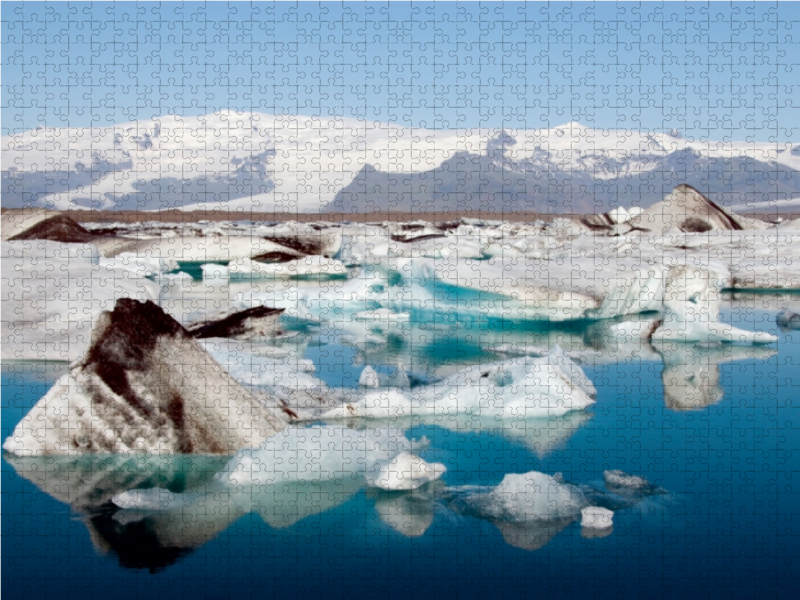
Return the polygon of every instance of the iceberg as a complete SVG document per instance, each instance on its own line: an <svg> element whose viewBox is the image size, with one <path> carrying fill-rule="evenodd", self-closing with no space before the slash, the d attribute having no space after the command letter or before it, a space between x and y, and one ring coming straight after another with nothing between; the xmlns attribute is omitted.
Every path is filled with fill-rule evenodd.
<svg viewBox="0 0 800 600"><path fill-rule="evenodd" d="M766 229L768 224L759 220L736 215L714 203L694 188L685 184L680 184L662 201L653 205L630 221L634 227L657 233L665 233L669 231L677 231L691 233L701 233L711 231L722 231L751 229Z"/></svg>
<svg viewBox="0 0 800 600"><path fill-rule="evenodd" d="M589 506L581 509L581 526L585 528L603 530L613 526L613 511L602 507L594 506Z"/></svg>
<svg viewBox="0 0 800 600"><path fill-rule="evenodd" d="M375 388L380 387L380 382L378 374L372 367L366 366L361 373L359 377L359 385L366 387Z"/></svg>
<svg viewBox="0 0 800 600"><path fill-rule="evenodd" d="M778 341L776 336L763 332L746 331L718 321L718 316L721 302L720 298L721 282L710 272L692 268L676 267L667 272L664 287L663 311L660 325L652 334L652 341L680 341L748 343L766 344Z"/></svg>
<svg viewBox="0 0 800 600"><path fill-rule="evenodd" d="M289 221L270 227L260 227L257 232L265 239L281 245L303 255L315 255L327 257L332 257L339 253L342 247L343 235L341 227L333 226L329 224L317 223L302 224Z"/></svg>
<svg viewBox="0 0 800 600"><path fill-rule="evenodd" d="M783 308L776 317L776 322L780 329L784 331L800 330L800 315L797 314L786 308Z"/></svg>
<svg viewBox="0 0 800 600"><path fill-rule="evenodd" d="M120 299L112 312L103 313L92 333L91 344L83 357L47 393L18 424L2 447L11 454L29 456L80 452L121 454L130 453L162 454L167 453L224 454L257 444L284 428L284 424L272 411L243 388L208 355L183 327L153 303Z"/></svg>
<svg viewBox="0 0 800 600"><path fill-rule="evenodd" d="M467 414L480 417L509 419L556 416L583 409L593 403L596 390L584 373L561 349L556 347L545 357L537 358L524 356L497 363L468 366L457 373L438 382L406 391L395 389L371 391L357 396L342 406L322 414L322 419L364 417L388 419L414 415L458 415Z"/></svg>
<svg viewBox="0 0 800 600"><path fill-rule="evenodd" d="M11 211L3 214L2 241L33 240L47 240L64 243L91 243L96 239L96 235L87 230L71 218L58 212L40 209L24 209L17 211Z"/></svg>
<svg viewBox="0 0 800 600"><path fill-rule="evenodd" d="M439 463L429 464L417 456L407 452L402 452L387 462L375 464L367 474L366 481L369 486L392 491L413 490L439 479L446 471L446 467Z"/></svg>
<svg viewBox="0 0 800 600"><path fill-rule="evenodd" d="M547 521L565 518L575 519L586 504L586 499L580 490L571 484L565 483L543 473L534 471L522 474L507 474L498 486L488 493L476 494L467 500L478 508L481 514L508 521Z"/></svg>
<svg viewBox="0 0 800 600"><path fill-rule="evenodd" d="M184 262L206 263L231 261L240 258L249 258L271 252L292 252L284 246L253 235L220 235L212 234L207 236L189 235L149 238L122 237L100 238L93 241L104 257L111 258L123 253L129 253L141 258L149 257L167 259Z"/></svg>

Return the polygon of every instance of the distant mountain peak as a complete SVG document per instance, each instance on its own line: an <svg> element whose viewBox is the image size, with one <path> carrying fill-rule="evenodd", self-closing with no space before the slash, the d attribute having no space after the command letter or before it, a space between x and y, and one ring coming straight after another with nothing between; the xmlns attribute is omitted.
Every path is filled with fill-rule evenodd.
<svg viewBox="0 0 800 600"><path fill-rule="evenodd" d="M341 204L344 192L348 193L349 210L391 208L408 205L423 210L447 204L457 210L500 199L512 210L593 211L621 203L652 204L679 183L687 182L707 190L719 204L758 200L760 194L775 201L800 194L796 173L800 168L800 152L790 144L783 145L792 151L778 152L779 144L685 141L676 130L666 133L592 128L573 120L548 129L493 129L431 130L339 117L267 114L225 110L198 116L169 115L106 127L78 129L39 128L2 138L2 162L14 166L3 171L2 203L4 207L83 208L156 210L166 208L252 210L256 211L293 210L311 212Z"/></svg>

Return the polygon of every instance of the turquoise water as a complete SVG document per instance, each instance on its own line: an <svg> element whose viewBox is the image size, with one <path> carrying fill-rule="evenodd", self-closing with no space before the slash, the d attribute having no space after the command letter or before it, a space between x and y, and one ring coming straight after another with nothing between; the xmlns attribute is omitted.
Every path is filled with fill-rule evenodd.
<svg viewBox="0 0 800 600"><path fill-rule="evenodd" d="M743 328L768 330L781 336L771 351L748 348L675 345L641 351L602 338L602 327L582 323L558 327L449 321L398 338L392 347L356 348L335 342L326 331L307 351L323 380L352 386L364 364L412 363L419 372L491 358L488 346L501 341L563 347L584 353L584 369L598 389L597 402L586 411L559 418L533 420L515 429L496 423L473 424L440 420L395 422L411 438L428 437L430 444L421 457L448 466L442 482L418 493L381 492L333 484L297 484L275 492L279 502L256 511L220 515L221 505L209 500L203 511L125 523L114 518L116 509L102 498L109 489L159 486L180 493L213 478L226 459L102 459L83 461L3 458L2 587L4 597L289 597L310 595L330 597L532 597L569 595L597 598L709 597L713 598L798 597L800 593L800 382L800 332L780 332L774 324L778 300L747 295L727 304L722 318ZM663 491L615 514L613 532L605 537L586 537L577 521L543 535L530 536L517 525L478 517L449 500L447 489L465 485L497 485L507 473L561 473L568 482L601 487L603 471L611 468L642 476ZM2 428L3 440L67 365L5 362L2 366Z"/></svg>

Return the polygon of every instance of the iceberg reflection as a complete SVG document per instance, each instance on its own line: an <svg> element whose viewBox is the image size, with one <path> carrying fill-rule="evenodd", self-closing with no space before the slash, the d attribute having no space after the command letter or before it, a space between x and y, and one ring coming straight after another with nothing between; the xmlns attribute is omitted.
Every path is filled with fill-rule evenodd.
<svg viewBox="0 0 800 600"><path fill-rule="evenodd" d="M425 444L408 440L399 429L356 429L318 426L304 429L290 428L255 450L242 451L232 458L192 456L117 457L6 457L17 473L81 514L97 551L116 554L122 566L159 571L219 536L241 517L254 513L273 529L287 529L309 517L334 509L364 492L363 520L370 512L397 533L410 538L426 535L439 512L491 521L499 530L507 543L531 551L542 547L562 530L581 519L582 508L600 506L612 511L631 507L645 497L664 493L640 478L610 471L603 488L572 484L544 473L508 474L498 486L448 486L439 478L446 469L414 456Z"/></svg>

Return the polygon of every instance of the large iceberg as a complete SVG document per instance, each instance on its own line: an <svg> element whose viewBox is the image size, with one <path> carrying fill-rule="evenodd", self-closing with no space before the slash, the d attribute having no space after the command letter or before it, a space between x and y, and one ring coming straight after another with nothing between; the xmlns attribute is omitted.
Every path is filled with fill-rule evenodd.
<svg viewBox="0 0 800 600"><path fill-rule="evenodd" d="M2 447L15 455L65 454L76 452L105 453L171 453L226 454L243 447L255 446L284 427L273 411L243 388L210 357L182 326L151 302L121 299L112 312L103 313L93 331L91 344L83 358L74 365L69 374L62 377L19 423Z"/></svg>
<svg viewBox="0 0 800 600"><path fill-rule="evenodd" d="M469 415L512 419L556 416L583 409L593 403L596 390L578 365L558 348L554 348L547 356L539 358L525 356L486 365L472 365L441 381L411 390L389 389L355 394L355 398L338 407L323 414L322 419L365 417L389 419L414 415Z"/></svg>

